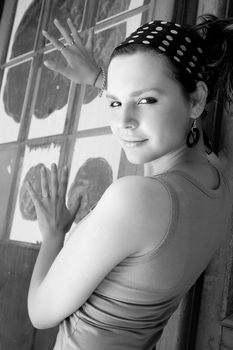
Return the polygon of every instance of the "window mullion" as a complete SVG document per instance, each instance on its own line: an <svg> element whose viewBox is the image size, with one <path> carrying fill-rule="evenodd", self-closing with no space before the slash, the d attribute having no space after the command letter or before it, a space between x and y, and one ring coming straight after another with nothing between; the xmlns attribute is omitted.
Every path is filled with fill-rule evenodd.
<svg viewBox="0 0 233 350"><path fill-rule="evenodd" d="M87 30L88 29L92 27L96 24L96 16L98 9L100 0L86 0L85 3L84 9L81 26L81 31Z"/></svg>
<svg viewBox="0 0 233 350"><path fill-rule="evenodd" d="M14 20L14 18L17 6L17 0L14 0L10 1L5 1L4 6L2 13L2 16L0 24L0 65L4 64L6 60L9 42L10 40L11 32ZM4 70L2 68L0 71L0 90L1 88Z"/></svg>

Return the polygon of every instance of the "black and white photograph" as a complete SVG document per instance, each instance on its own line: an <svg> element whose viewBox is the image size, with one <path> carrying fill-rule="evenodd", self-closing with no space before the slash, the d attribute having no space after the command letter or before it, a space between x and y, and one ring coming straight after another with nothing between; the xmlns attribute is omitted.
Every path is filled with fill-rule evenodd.
<svg viewBox="0 0 233 350"><path fill-rule="evenodd" d="M0 350L233 350L233 2L229 0L2 0L0 6L0 277Z"/></svg>

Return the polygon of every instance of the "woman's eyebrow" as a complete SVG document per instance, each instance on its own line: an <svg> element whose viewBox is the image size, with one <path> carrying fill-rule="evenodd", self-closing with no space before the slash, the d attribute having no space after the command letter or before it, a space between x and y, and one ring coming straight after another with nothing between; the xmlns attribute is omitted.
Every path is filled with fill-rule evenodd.
<svg viewBox="0 0 233 350"><path fill-rule="evenodd" d="M132 97L138 96L142 94L143 93L151 91L153 91L160 94L162 93L162 90L158 88L145 88L147 89L143 89L132 92L129 96ZM111 94L107 93L106 96L107 98L116 99L117 99L117 97Z"/></svg>

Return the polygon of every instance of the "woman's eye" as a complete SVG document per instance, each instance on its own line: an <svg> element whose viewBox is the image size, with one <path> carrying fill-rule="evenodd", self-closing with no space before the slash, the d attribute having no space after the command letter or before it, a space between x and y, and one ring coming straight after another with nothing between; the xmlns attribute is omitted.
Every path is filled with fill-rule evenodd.
<svg viewBox="0 0 233 350"><path fill-rule="evenodd" d="M157 99L153 97L149 97L147 98L143 98L140 100L139 100L138 104L152 104L157 102Z"/></svg>
<svg viewBox="0 0 233 350"><path fill-rule="evenodd" d="M121 103L117 101L114 101L110 103L109 106L113 108L117 107L121 105Z"/></svg>

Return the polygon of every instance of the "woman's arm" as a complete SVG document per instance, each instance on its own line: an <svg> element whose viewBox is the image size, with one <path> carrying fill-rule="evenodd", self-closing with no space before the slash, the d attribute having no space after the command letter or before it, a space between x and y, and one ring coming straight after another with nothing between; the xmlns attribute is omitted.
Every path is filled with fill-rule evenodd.
<svg viewBox="0 0 233 350"><path fill-rule="evenodd" d="M26 184L36 209L37 218L39 225L39 227L43 237L43 241L41 247L34 269L30 285L28 301L30 304L41 282L46 275L50 267L60 250L62 249L66 232L68 232L73 222L77 212L81 207L83 194L80 192L80 197L74 207L68 210L65 203L68 179L68 172L66 167L62 170L60 185L58 181L57 167L54 163L51 168L51 186L49 186L45 168L41 166L41 187L42 197L40 197L29 182Z"/></svg>
<svg viewBox="0 0 233 350"><path fill-rule="evenodd" d="M128 256L137 253L141 253L144 249L149 250L161 241L169 224L170 216L170 198L163 186L154 180L142 177L126 177L117 181L109 187L89 217L78 225L77 229L70 237L65 246L61 249L62 243L61 239L52 234L48 234L43 242L33 275L28 298L29 315L35 327L40 328L48 328L56 325L79 308L88 298L109 272L118 264ZM155 226L163 218L162 230L155 230Z"/></svg>

